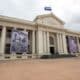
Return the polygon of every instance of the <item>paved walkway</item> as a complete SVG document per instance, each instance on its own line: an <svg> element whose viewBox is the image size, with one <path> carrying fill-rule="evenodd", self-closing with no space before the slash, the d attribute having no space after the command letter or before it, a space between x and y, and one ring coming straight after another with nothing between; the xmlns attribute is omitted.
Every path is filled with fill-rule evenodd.
<svg viewBox="0 0 80 80"><path fill-rule="evenodd" d="M70 59L55 59L49 60L51 59L47 60L25 60L9 61L1 61L0 64L0 80L80 80L80 58L70 58L72 59L68 58Z"/></svg>

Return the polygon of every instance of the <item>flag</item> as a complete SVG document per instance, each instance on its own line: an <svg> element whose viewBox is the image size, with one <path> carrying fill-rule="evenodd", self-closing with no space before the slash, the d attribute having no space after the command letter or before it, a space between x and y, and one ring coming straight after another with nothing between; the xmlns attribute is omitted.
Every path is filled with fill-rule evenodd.
<svg viewBox="0 0 80 80"><path fill-rule="evenodd" d="M12 33L11 39L11 43L10 52L14 52L19 53L27 52L28 48L28 32L21 31L17 30L13 30Z"/></svg>
<svg viewBox="0 0 80 80"><path fill-rule="evenodd" d="M48 11L52 11L52 8L50 7L44 7L44 10Z"/></svg>

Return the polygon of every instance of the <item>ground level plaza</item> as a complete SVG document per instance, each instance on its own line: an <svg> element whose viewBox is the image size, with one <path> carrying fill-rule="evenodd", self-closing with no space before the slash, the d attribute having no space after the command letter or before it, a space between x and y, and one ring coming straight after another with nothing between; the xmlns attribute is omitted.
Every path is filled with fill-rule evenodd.
<svg viewBox="0 0 80 80"><path fill-rule="evenodd" d="M18 58L27 59L28 57L35 58L37 56L47 55L51 55L51 54L53 55L57 53L62 54L79 54L80 52L80 32L77 32L65 29L64 26L64 22L56 17L54 14L50 13L51 14L45 14L37 16L34 20L35 21L30 21L18 19L5 16L0 16L0 59L7 59L5 58L14 59ZM11 53L10 50L11 40L11 36L12 30L15 28L20 31L24 31L28 32L28 51L23 53Z"/></svg>
<svg viewBox="0 0 80 80"><path fill-rule="evenodd" d="M80 80L80 57L75 57L77 58L70 58L66 59L68 58L58 59L50 59L44 60L46 59L42 60L44 59L36 59L38 60L34 59L20 60L10 60L0 61L0 80Z"/></svg>

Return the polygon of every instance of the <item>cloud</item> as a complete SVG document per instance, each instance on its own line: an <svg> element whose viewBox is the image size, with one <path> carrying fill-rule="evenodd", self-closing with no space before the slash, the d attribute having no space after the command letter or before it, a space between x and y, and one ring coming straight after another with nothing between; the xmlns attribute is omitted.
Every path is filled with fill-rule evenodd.
<svg viewBox="0 0 80 80"><path fill-rule="evenodd" d="M0 14L5 15L16 17L24 19L33 20L36 16L42 14L47 13L49 12L44 11L44 7L47 6L51 6L53 10L52 12L61 19L65 22L71 26L74 26L69 24L78 23L79 25L80 19L80 0L10 0L4 1L6 0L0 0ZM72 28L76 29L73 27L72 27ZM78 25L77 27L79 27Z"/></svg>

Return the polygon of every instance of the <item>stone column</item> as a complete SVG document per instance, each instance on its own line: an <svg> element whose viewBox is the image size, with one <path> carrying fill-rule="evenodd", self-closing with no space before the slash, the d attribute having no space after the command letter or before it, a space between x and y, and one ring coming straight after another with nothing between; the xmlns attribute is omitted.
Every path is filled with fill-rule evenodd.
<svg viewBox="0 0 80 80"><path fill-rule="evenodd" d="M46 32L44 30L43 35L43 41L44 45L43 43L44 53L48 52L47 51L46 46L46 40L47 42L46 38L47 40L46 36Z"/></svg>
<svg viewBox="0 0 80 80"><path fill-rule="evenodd" d="M36 37L37 35L36 39L37 37L37 50L38 56L44 55L43 54L43 31L39 30L38 30L36 34L37 34Z"/></svg>
<svg viewBox="0 0 80 80"><path fill-rule="evenodd" d="M27 52L23 52L25 53L22 53L22 59L27 59L28 57ZM26 29L22 30L25 32L26 32Z"/></svg>
<svg viewBox="0 0 80 80"><path fill-rule="evenodd" d="M47 53L49 54L50 53L49 44L50 44L49 41L49 32L47 32L47 38L46 36L47 40L46 38L47 41L46 41Z"/></svg>
<svg viewBox="0 0 80 80"><path fill-rule="evenodd" d="M80 48L79 37L77 37L77 40L78 52L80 52Z"/></svg>
<svg viewBox="0 0 80 80"><path fill-rule="evenodd" d="M16 52L12 52L11 55L11 59L16 59L17 55L16 56ZM15 30L18 28L14 27ZM12 34L12 33L11 32L11 34ZM12 37L12 36L11 35L11 37ZM10 44L11 44L11 43L10 42Z"/></svg>
<svg viewBox="0 0 80 80"><path fill-rule="evenodd" d="M69 53L67 51L67 46L66 37L65 33L62 34L63 44L63 50L64 54L65 54Z"/></svg>
<svg viewBox="0 0 80 80"><path fill-rule="evenodd" d="M59 52L61 55L62 51L62 40L61 35L62 34L58 33L58 38L59 42L58 40L59 45L58 43L59 47Z"/></svg>
<svg viewBox="0 0 80 80"><path fill-rule="evenodd" d="M38 56L39 48L39 44L38 40L39 36L38 35L38 31L36 31L36 52Z"/></svg>
<svg viewBox="0 0 80 80"><path fill-rule="evenodd" d="M1 55L4 55L5 49L6 37L6 28L7 27L3 26L1 36Z"/></svg>
<svg viewBox="0 0 80 80"><path fill-rule="evenodd" d="M64 47L63 44L64 46L63 41L63 36L61 32L60 36L60 40L61 46L61 53L64 54Z"/></svg>
<svg viewBox="0 0 80 80"><path fill-rule="evenodd" d="M62 45L64 45L63 41L64 42L62 33L57 33L57 49L60 54L64 54L64 46Z"/></svg>
<svg viewBox="0 0 80 80"><path fill-rule="evenodd" d="M32 34L32 57L36 56L35 55L35 31L33 29Z"/></svg>
<svg viewBox="0 0 80 80"><path fill-rule="evenodd" d="M60 44L59 37L59 33L56 34L57 38L57 52L60 53Z"/></svg>
<svg viewBox="0 0 80 80"><path fill-rule="evenodd" d="M58 36L59 38L59 53L61 53L61 47L62 49L61 43L61 39L60 32Z"/></svg>

